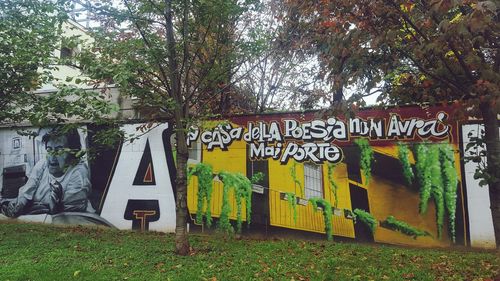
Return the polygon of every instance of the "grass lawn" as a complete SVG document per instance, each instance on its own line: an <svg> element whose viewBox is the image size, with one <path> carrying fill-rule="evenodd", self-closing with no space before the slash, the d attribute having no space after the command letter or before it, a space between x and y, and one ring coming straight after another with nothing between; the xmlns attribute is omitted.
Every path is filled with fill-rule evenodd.
<svg viewBox="0 0 500 281"><path fill-rule="evenodd" d="M0 222L0 280L208 280L455 280L493 280L500 272L500 258L497 252L482 252L459 249L420 249L321 241L315 242L295 240L246 240L226 239L218 235L211 236L191 235L190 240L194 250L191 256L181 257L174 254L173 235L152 232L142 233L95 228L73 227L59 227L43 225Z"/></svg>

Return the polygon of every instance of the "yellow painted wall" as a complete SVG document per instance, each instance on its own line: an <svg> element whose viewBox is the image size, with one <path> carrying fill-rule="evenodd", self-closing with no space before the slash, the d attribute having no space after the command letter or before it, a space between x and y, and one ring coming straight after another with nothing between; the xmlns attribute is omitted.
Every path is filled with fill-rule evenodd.
<svg viewBox="0 0 500 281"><path fill-rule="evenodd" d="M297 221L293 221L293 211L286 200L281 200L280 193L285 192L294 192L299 198L304 198L304 171L303 164L299 163L296 164L296 177L301 183L302 189L294 183L290 170L293 166L294 161L289 161L288 165L282 165L277 161L269 161L270 179L270 221L271 225L293 229L321 233L325 233L325 228L323 215L321 211L315 211L311 204L303 205L297 205ZM339 188L337 192L339 199L338 208L346 208L350 209L350 196L347 184L347 172L345 164L338 164L334 171L334 178ZM354 230L353 221L345 218L343 216L333 216L332 220L333 234L336 235L354 238ZM334 206L335 202L332 189L328 179L328 168L326 164L322 165L324 194L324 198Z"/></svg>
<svg viewBox="0 0 500 281"><path fill-rule="evenodd" d="M321 211L314 211L311 205L297 205L297 222L293 218L293 211L290 207L288 201L281 199L280 194L286 192L294 192L297 197L304 198L304 173L303 164L296 163L296 174L302 185L302 189L295 183L290 173L293 161L283 166L279 161L269 160L269 197L270 225L325 234L324 219ZM242 141L234 141L226 152L218 148L209 151L203 146L202 156L203 162L212 165L215 174L221 171L240 172L246 175L246 143ZM338 208L350 208L350 196L347 181L347 172L345 164L338 164L334 171L334 178L339 188L338 193L339 201ZM339 216L334 216L332 220L333 228L333 234L336 235L354 238L354 230L353 221ZM219 217L222 204L222 182L214 181L211 209L212 217ZM188 194L188 207L191 215L196 214L197 206L197 194L198 188L197 179L194 175L189 183ZM333 206L335 202L328 178L328 170L327 165L323 165L324 196ZM232 211L230 218L236 220L236 205L232 190L230 194Z"/></svg>
<svg viewBox="0 0 500 281"><path fill-rule="evenodd" d="M426 214L421 215L418 211L419 199L419 192L408 187L377 176L373 176L368 186L348 180L346 163L338 163L334 171L334 180L338 187L338 204L336 208L352 210L349 187L349 182L367 190L370 212L378 221L382 221L391 215L417 228L431 233L434 237L420 237L416 239L395 231L381 227L377 228L374 236L375 242L406 245L433 246L446 246L451 244L448 235L447 219L445 219L442 239L437 239L437 230L435 220L435 206L431 200ZM322 211L314 211L310 203L306 205L297 204L297 222L293 218L293 211L287 200L283 198L285 192L294 192L299 198L304 198L304 165L296 162L296 175L301 184L302 188L294 182L290 171L295 162L291 160L285 166L276 160L269 159L269 201L270 225L285 228L318 233L325 233L324 221ZM234 141L226 152L218 148L210 152L203 145L202 161L212 165L216 174L221 171L240 172L246 176L246 143L242 141ZM347 219L342 214L338 216L334 215L332 221L334 235L355 238L354 225L353 220ZM222 203L222 183L215 180L211 210L214 217L219 217ZM324 193L324 198L335 207L335 200L328 176L328 164L322 165ZM191 214L196 214L197 195L197 184L196 177L192 178L188 190L188 206ZM398 159L398 147L394 146L372 147L377 152ZM231 192L230 198L232 208L231 219L236 219L236 206L235 201ZM456 165L457 173L460 178L459 156L456 152ZM459 207L456 212L464 212ZM409 159L414 164L414 158Z"/></svg>
<svg viewBox="0 0 500 281"><path fill-rule="evenodd" d="M416 191L412 191L407 187L393 183L375 176L374 176L367 189L370 208L370 212L377 220L381 221L385 220L388 216L393 215L397 219L405 222L418 229L428 231L434 237L419 237L416 239L398 232L381 227L378 227L374 236L376 242L407 245L444 246L449 245L447 222L445 221L442 231L443 235L441 240L437 239L437 230L435 216L435 207L433 202L429 201L428 209L425 215L419 214L418 208L419 204L419 196Z"/></svg>
<svg viewBox="0 0 500 281"><path fill-rule="evenodd" d="M223 185L221 181L214 181L213 185L213 189L211 207L211 211L212 217L216 218L220 217L222 205ZM189 183L188 192L188 206L189 212L193 219L195 219L197 210L197 202L198 198L197 194L198 190L198 186L197 177L193 176ZM235 197L232 189L229 193L229 200L231 208L230 219L236 220L237 216L237 207ZM246 221L246 205L244 201L242 201L242 217L243 221ZM204 203L203 211L205 212L207 207Z"/></svg>
<svg viewBox="0 0 500 281"><path fill-rule="evenodd" d="M206 146L202 145L202 162L211 165L213 169L213 173L217 174L222 171L239 172L246 175L246 143L243 141L236 141L231 144L230 148L226 151L216 148L211 151L207 150ZM213 217L219 217L221 212L222 205L223 185L221 181L215 180L213 184L213 188L211 210ZM188 185L188 205L189 213L192 215L196 214L197 208L197 196L198 188L197 177L193 176ZM229 194L231 208L230 219L236 219L237 211L236 201L234 198L234 192L231 190ZM246 221L245 202L242 202L242 217L244 221Z"/></svg>
<svg viewBox="0 0 500 281"><path fill-rule="evenodd" d="M419 237L415 239L401 233L381 227L378 227L375 233L374 238L376 242L380 242L394 244L428 246L446 246L450 245L450 238L448 235L448 222L445 216L441 240L437 236L437 229L435 215L435 206L433 201L429 200L428 211L424 214L419 214L418 206L420 201L418 191L413 190L409 187L392 182L376 176L373 176L368 186L357 183L356 184L367 189L370 212L377 220L381 221L385 220L388 216L393 215L398 220L403 221L416 228L427 231L434 237ZM374 147L374 151L388 155L392 157L397 158L398 151L397 146L388 146L384 147ZM458 153L455 153L456 168L460 180L460 168L459 164ZM457 212L464 211L458 207ZM414 163L413 157L409 160ZM362 181L365 182L364 176Z"/></svg>

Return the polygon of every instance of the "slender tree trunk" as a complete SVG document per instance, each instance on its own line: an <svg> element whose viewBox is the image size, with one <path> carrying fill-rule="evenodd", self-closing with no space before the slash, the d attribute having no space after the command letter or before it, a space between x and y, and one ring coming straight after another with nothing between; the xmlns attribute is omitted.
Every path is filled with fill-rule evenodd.
<svg viewBox="0 0 500 281"><path fill-rule="evenodd" d="M176 196L176 226L175 237L176 253L180 255L188 255L190 251L187 229L187 218L188 214L187 205L187 173L188 150L186 140L186 135L183 129L182 120L176 120L177 124L177 129L176 133L177 141L177 167L176 185L177 189Z"/></svg>
<svg viewBox="0 0 500 281"><path fill-rule="evenodd" d="M490 177L488 181L489 186L490 206L492 215L497 248L500 247L500 147L499 126L497 118L496 105L489 102L484 102L480 104L480 108L482 115L485 128L485 138L487 153L487 170Z"/></svg>
<svg viewBox="0 0 500 281"><path fill-rule="evenodd" d="M188 152L186 140L185 119L188 115L188 110L182 93L180 69L177 61L176 42L174 35L172 12L172 0L164 0L165 6L165 21L168 56L169 79L171 82L171 95L176 102L176 106L174 110L174 115L177 143L176 189L176 228L175 235L176 253L180 255L188 255L190 251L187 229L187 168Z"/></svg>

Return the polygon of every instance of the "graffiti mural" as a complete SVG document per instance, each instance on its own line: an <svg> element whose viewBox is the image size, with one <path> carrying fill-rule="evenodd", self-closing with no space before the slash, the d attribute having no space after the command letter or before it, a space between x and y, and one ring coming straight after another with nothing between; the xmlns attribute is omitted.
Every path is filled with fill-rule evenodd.
<svg viewBox="0 0 500 281"><path fill-rule="evenodd" d="M224 187L217 175L227 172L240 173L252 178L257 174L262 174L261 180L253 186L251 222L257 229L261 223L267 226L266 231L273 228L277 231L293 231L303 235L323 232L328 237L343 237L357 240L410 245L446 246L454 243L467 245L468 233L460 164L458 122L453 119L454 111L452 107L404 107L387 110L360 110L356 116L346 117L325 115L319 112L266 114L260 115L234 116L226 120L205 122L200 128L192 128L187 141L194 147L198 144L201 148L199 162L210 166L214 174L212 197L200 205L198 198L198 183L195 177L191 178L188 193L189 210L194 219L207 210L215 220L224 213L220 203L223 199ZM238 214L233 203L230 215L230 219L236 219Z"/></svg>
<svg viewBox="0 0 500 281"><path fill-rule="evenodd" d="M469 140L468 133L477 126L457 121L454 107L403 107L399 108L361 110L354 116L334 116L320 112L264 114L234 116L224 120L208 120L191 129L188 134L189 154L188 204L190 228L203 231L208 227L240 232L288 233L332 239L340 238L395 244L423 246L448 246L454 244L492 247L495 243L490 230L491 220L486 205L478 206L479 202L488 201L483 192L477 191L470 165L463 162L463 157ZM175 141L171 137L172 127L165 122L151 125L126 124L119 127L125 138L116 145L101 151L91 157L85 152L94 149L101 127L85 125L71 131L59 132L57 128L24 128L22 132L6 128L0 130L0 188L1 218L57 223L94 224L123 229L150 230L173 232L175 228Z"/></svg>
<svg viewBox="0 0 500 281"><path fill-rule="evenodd" d="M41 221L60 221L85 222L95 221L101 224L108 224L98 216L89 199L92 192L87 158L77 153L86 149L86 135L82 128L69 130L65 132L61 132L54 128L50 129L31 130L32 135L20 135L15 131L4 130L1 132L2 144L0 152L2 156L2 168L1 213L8 217L26 217ZM48 217L43 214L50 214L54 216ZM72 215L65 216L66 212Z"/></svg>
<svg viewBox="0 0 500 281"><path fill-rule="evenodd" d="M120 130L129 136L136 135L132 141L123 140L117 147L100 152L90 161L86 155L97 129L86 126L60 133L59 128L42 129L26 128L22 132L6 129L0 131L2 141L0 166L2 172L0 196L1 212L0 217L51 223L82 224L102 225L124 229L171 231L175 228L175 210L173 186L171 180L175 173L170 144L170 130L167 124L160 124L145 134L138 133L136 129L142 124L123 125Z"/></svg>

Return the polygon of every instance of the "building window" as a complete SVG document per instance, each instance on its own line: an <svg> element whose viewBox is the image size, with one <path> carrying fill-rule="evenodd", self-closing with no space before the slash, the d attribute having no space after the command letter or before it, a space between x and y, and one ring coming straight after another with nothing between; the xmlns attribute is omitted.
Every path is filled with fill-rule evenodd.
<svg viewBox="0 0 500 281"><path fill-rule="evenodd" d="M71 48L65 47L61 47L60 55L60 59L71 59L73 56L73 50Z"/></svg>
<svg viewBox="0 0 500 281"><path fill-rule="evenodd" d="M323 198L323 187L322 170L322 166L314 164L308 163L304 163L304 183L305 195L306 199L315 198Z"/></svg>

